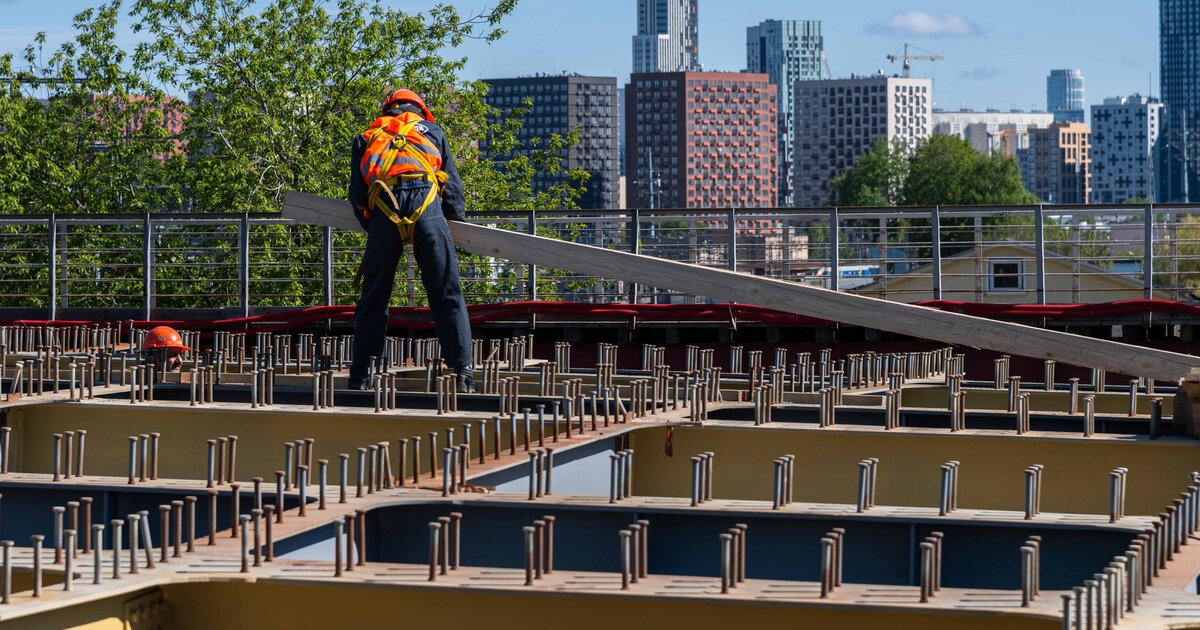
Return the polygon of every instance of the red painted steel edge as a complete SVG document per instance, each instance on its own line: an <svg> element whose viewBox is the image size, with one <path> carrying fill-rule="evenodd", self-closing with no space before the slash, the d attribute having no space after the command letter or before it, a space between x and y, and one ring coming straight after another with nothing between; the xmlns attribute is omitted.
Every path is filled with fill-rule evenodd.
<svg viewBox="0 0 1200 630"><path fill-rule="evenodd" d="M545 301L520 301L504 303L472 305L468 307L472 325L536 315L541 316L614 318L636 318L647 321L657 320L711 322L731 321L763 323L778 326L816 325L830 323L821 319L786 313L746 304L603 304ZM1095 304L990 304L942 300L917 302L921 306L993 319L1059 319L1082 320L1146 314L1200 316L1200 306L1165 300L1138 299ZM326 320L353 321L354 305L311 307L251 316L221 319L189 319L133 321L136 328L165 325L203 331L233 329L266 332L283 331ZM427 307L394 307L389 310L389 325L397 328L428 329L433 327ZM22 320L0 321L2 325L39 325L70 326L104 323L90 320Z"/></svg>

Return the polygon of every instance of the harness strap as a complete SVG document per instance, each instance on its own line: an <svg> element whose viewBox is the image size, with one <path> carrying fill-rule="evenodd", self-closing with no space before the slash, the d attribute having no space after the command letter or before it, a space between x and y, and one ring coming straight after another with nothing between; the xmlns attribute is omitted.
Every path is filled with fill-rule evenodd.
<svg viewBox="0 0 1200 630"><path fill-rule="evenodd" d="M436 178L431 184L429 191L420 206L408 216L400 216L397 212L399 205L390 187L395 184L397 180L420 179L425 175L411 174L374 182L368 192L368 206L379 210L395 224L400 234L402 244L411 242L413 238L414 227L425 211L432 203L438 194L439 188ZM380 197L386 195L385 199Z"/></svg>
<svg viewBox="0 0 1200 630"><path fill-rule="evenodd" d="M399 232L402 244L412 242L415 225L440 192L441 187L449 176L444 171L436 170L425 157L408 142L407 135L419 121L411 121L400 128L392 138L393 149L386 152L380 173L388 173L401 152L418 162L422 167L425 173L403 173L394 177L375 180L369 188L367 204L369 209L378 209L396 225ZM399 204L391 189L399 181L426 180L430 185L429 191L420 206L408 216L399 216ZM381 126L372 135L372 142L378 133L388 133ZM402 139L403 144L398 147L394 146L397 139Z"/></svg>

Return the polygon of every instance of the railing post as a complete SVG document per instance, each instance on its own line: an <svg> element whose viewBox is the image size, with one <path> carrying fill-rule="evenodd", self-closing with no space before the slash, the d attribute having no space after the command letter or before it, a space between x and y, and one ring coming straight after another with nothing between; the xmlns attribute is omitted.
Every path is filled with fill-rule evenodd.
<svg viewBox="0 0 1200 630"><path fill-rule="evenodd" d="M1154 211L1153 202L1144 208L1144 257L1143 264L1144 286L1144 299L1152 299L1154 287L1153 273L1154 257L1153 251L1154 239Z"/></svg>
<svg viewBox="0 0 1200 630"><path fill-rule="evenodd" d="M143 218L142 268L143 274L143 319L147 321L151 320L151 315L153 304L153 279L154 275L153 266L152 239L153 233L152 218L150 212L145 212Z"/></svg>
<svg viewBox="0 0 1200 630"><path fill-rule="evenodd" d="M239 303L243 318L249 315L249 295L250 283L249 262L250 258L249 253L250 245L249 240L249 212L243 212L240 220L239 235Z"/></svg>
<svg viewBox="0 0 1200 630"><path fill-rule="evenodd" d="M1035 276L1037 304L1046 304L1045 263L1044 220L1044 206L1040 204L1034 208L1035 261Z"/></svg>
<svg viewBox="0 0 1200 630"><path fill-rule="evenodd" d="M1179 301L1180 297L1179 268L1178 235L1179 213L1173 212L1167 215L1166 222L1166 237L1168 245L1167 253L1169 264L1169 286L1172 300Z"/></svg>
<svg viewBox="0 0 1200 630"><path fill-rule="evenodd" d="M631 209L629 230L630 238L630 251L634 254L640 254L640 209ZM639 300L637 283L631 283L629 291L629 302L632 304L637 304Z"/></svg>
<svg viewBox="0 0 1200 630"><path fill-rule="evenodd" d="M333 227L324 225L323 232L324 262L323 278L324 280L325 306L329 307L334 305L335 300L334 285L335 281L334 264L334 250Z"/></svg>
<svg viewBox="0 0 1200 630"><path fill-rule="evenodd" d="M982 217L976 215L973 220L975 267L974 302L978 303L984 301L982 296L985 289L985 276L986 264L983 252L983 236Z"/></svg>
<svg viewBox="0 0 1200 630"><path fill-rule="evenodd" d="M57 319L58 288L57 283L57 251L58 247L57 240L57 223L55 214L51 214L48 220L48 250L49 254L48 269L48 306L47 319L52 321Z"/></svg>
<svg viewBox="0 0 1200 630"><path fill-rule="evenodd" d="M831 250L830 255L830 283L829 288L835 291L839 290L840 271L839 258L840 241L839 232L839 227L840 221L838 207L833 207L830 211L830 246Z"/></svg>
<svg viewBox="0 0 1200 630"><path fill-rule="evenodd" d="M888 248L887 219L881 216L878 220L879 226L879 264L880 298L887 300L888 262Z"/></svg>
<svg viewBox="0 0 1200 630"><path fill-rule="evenodd" d="M942 260L940 226L940 206L934 206L931 211L931 220L932 250L931 254L932 262L932 278L933 300L941 300L943 296L942 289Z"/></svg>
<svg viewBox="0 0 1200 630"><path fill-rule="evenodd" d="M737 258L736 247L737 233L736 224L737 220L736 215L736 208L731 207L728 211L728 232L727 255L727 267L729 271L737 271Z"/></svg>
<svg viewBox="0 0 1200 630"><path fill-rule="evenodd" d="M528 298L531 302L537 300L537 276L536 265L530 263L527 270L528 284ZM530 209L528 217L528 233L531 235L536 235L536 210Z"/></svg>

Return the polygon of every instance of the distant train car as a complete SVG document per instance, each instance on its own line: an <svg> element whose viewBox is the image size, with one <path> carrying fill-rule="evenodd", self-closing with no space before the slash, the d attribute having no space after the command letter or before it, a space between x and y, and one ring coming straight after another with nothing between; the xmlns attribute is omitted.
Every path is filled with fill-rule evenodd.
<svg viewBox="0 0 1200 630"><path fill-rule="evenodd" d="M880 272L880 267L876 265L847 265L838 267L839 289L845 290L867 285L874 281ZM827 288L831 288L831 267L826 266L818 269L814 275L806 276L803 280L805 284Z"/></svg>

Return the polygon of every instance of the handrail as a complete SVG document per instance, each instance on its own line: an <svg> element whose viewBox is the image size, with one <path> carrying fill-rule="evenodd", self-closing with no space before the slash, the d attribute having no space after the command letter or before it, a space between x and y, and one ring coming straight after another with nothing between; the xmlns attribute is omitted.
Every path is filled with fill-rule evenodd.
<svg viewBox="0 0 1200 630"><path fill-rule="evenodd" d="M1193 292L1200 290L1200 206L1185 204L1145 205L960 206L875 208L673 208L506 210L473 213L470 221L689 263L734 270L906 302L940 298L978 303L1093 303L1135 298L1196 302ZM147 319L155 310L234 308L244 313L256 308L353 303L357 289L352 284L363 242L358 232L294 226L276 212L94 214L49 213L0 216L0 310L40 308L48 315L62 309L138 309ZM473 256L462 259L464 291L472 304L540 298L600 303L705 303L708 298L615 280ZM416 306L424 303L418 275L410 260L400 267L394 304Z"/></svg>

